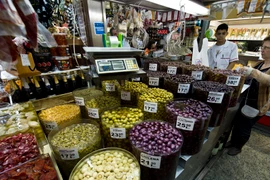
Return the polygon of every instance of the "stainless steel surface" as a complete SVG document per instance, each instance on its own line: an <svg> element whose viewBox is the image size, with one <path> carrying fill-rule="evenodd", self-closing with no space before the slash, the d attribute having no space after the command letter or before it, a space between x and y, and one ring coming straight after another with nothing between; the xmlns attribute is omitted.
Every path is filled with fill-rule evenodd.
<svg viewBox="0 0 270 180"><path fill-rule="evenodd" d="M83 47L86 53L87 53L91 56L95 58L101 58L105 57L109 58L122 57L129 57L139 55L144 51L134 48L119 48L101 47Z"/></svg>

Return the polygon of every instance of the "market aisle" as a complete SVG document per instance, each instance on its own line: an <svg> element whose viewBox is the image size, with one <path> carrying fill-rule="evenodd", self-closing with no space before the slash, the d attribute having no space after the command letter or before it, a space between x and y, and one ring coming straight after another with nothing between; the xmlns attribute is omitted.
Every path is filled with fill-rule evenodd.
<svg viewBox="0 0 270 180"><path fill-rule="evenodd" d="M270 178L270 135L255 129L253 129L251 137L248 143L244 147L242 151L243 152L236 156L231 156L227 155L227 148L208 173L204 178L204 180L269 180Z"/></svg>

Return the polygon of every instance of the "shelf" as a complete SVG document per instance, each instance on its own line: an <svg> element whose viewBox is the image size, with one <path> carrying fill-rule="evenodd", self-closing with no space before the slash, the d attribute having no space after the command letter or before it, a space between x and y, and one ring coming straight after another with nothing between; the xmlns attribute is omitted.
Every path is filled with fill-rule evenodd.
<svg viewBox="0 0 270 180"><path fill-rule="evenodd" d="M259 41L260 42L264 40L262 39L236 39L238 38L234 39L227 38L227 40L232 41ZM210 42L216 42L216 39L212 39L210 40L208 41Z"/></svg>
<svg viewBox="0 0 270 180"><path fill-rule="evenodd" d="M36 76L42 76L51 75L58 74L69 73L75 71L81 70L85 70L91 68L88 66L82 66L72 69L67 70L63 70L59 71L61 70L46 72L47 73L42 73Z"/></svg>
<svg viewBox="0 0 270 180"><path fill-rule="evenodd" d="M250 17L248 17L240 18L242 17L230 19L213 20L212 20L213 22L224 23L228 24L229 26L231 25L235 25L252 24L269 24L270 22L270 16L265 16L262 22L260 22L262 18L261 16L253 17L255 16L250 15Z"/></svg>

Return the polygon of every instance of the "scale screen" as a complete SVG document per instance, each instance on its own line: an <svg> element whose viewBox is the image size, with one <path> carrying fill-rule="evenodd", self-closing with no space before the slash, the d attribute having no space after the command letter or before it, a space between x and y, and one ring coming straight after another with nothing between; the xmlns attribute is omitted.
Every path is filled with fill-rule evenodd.
<svg viewBox="0 0 270 180"><path fill-rule="evenodd" d="M137 62L135 58L124 58L119 59L96 59L95 61L97 68L96 67L98 75L99 74L112 73L127 72L138 71L139 69Z"/></svg>

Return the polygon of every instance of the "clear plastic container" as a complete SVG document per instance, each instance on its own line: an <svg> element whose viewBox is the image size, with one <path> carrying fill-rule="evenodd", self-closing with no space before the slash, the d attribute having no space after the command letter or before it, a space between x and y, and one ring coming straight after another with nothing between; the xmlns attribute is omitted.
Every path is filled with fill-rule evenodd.
<svg viewBox="0 0 270 180"><path fill-rule="evenodd" d="M165 62L161 62L160 65L160 70L167 73L167 74L174 75L179 74L183 74L183 67L187 66L183 63L179 61L163 61Z"/></svg>
<svg viewBox="0 0 270 180"><path fill-rule="evenodd" d="M130 129L136 124L143 121L143 114L141 110L137 108L122 107L114 110L106 111L102 114L101 120L102 124L102 130L104 138L105 146L108 147L116 147L123 148L127 150L131 150L131 148L130 143L128 138Z"/></svg>
<svg viewBox="0 0 270 180"><path fill-rule="evenodd" d="M181 150L181 154L188 155L193 155L197 153L201 150L207 130L210 119L212 114L212 110L210 106L202 102L196 100L190 99L186 99L177 99L171 102L166 105L167 116L166 121L172 124L175 128L180 130L183 136L185 141L183 145Z"/></svg>
<svg viewBox="0 0 270 180"><path fill-rule="evenodd" d="M67 38L66 39L67 34L65 33L55 33L53 34L54 38L59 46L66 45L68 45Z"/></svg>
<svg viewBox="0 0 270 180"><path fill-rule="evenodd" d="M210 68L205 66L199 65L188 65L183 67L183 74L185 74L193 77L195 80L199 81L203 80L201 81L207 81L208 79L209 73L211 70Z"/></svg>
<svg viewBox="0 0 270 180"><path fill-rule="evenodd" d="M88 179L96 177L102 180L104 179L111 180L122 179L124 180L129 179L136 180L140 180L140 166L134 155L124 149L112 147L110 148L106 148L95 151L89 154L82 159L77 164L72 171L69 180L73 180ZM102 162L102 166L100 163L98 162Z"/></svg>
<svg viewBox="0 0 270 180"><path fill-rule="evenodd" d="M114 96L118 97L120 94L120 90L121 90L119 82L116 80L104 80L106 81L102 81L102 90L104 94L104 95L109 96Z"/></svg>
<svg viewBox="0 0 270 180"><path fill-rule="evenodd" d="M159 72L146 71L147 75L147 77L143 78L143 82L149 86L149 87L158 88L163 88L164 86L164 78L170 76L170 75L166 74L168 73L157 71Z"/></svg>
<svg viewBox="0 0 270 180"><path fill-rule="evenodd" d="M99 126L95 121L91 121L87 123L83 123L75 124L68 126L61 126L59 130L54 130L49 134L48 139L54 153L55 158L64 177L68 178L70 173L74 167L79 161L81 159L88 154L100 148L101 148L101 136Z"/></svg>
<svg viewBox="0 0 270 180"><path fill-rule="evenodd" d="M55 64L59 70L69 70L71 67L71 62L72 64L71 57L72 56L55 56L53 57L54 61Z"/></svg>
<svg viewBox="0 0 270 180"><path fill-rule="evenodd" d="M130 132L130 141L132 145L132 152L140 163L141 169L141 179L154 180L174 180L181 150L181 147L183 143L183 139L180 131L176 129L170 124L168 122L156 121L146 121L134 126Z"/></svg>
<svg viewBox="0 0 270 180"><path fill-rule="evenodd" d="M159 71L160 69L160 64L161 60L157 58L147 58L143 60L145 61L143 63L144 67L144 70L147 71Z"/></svg>

